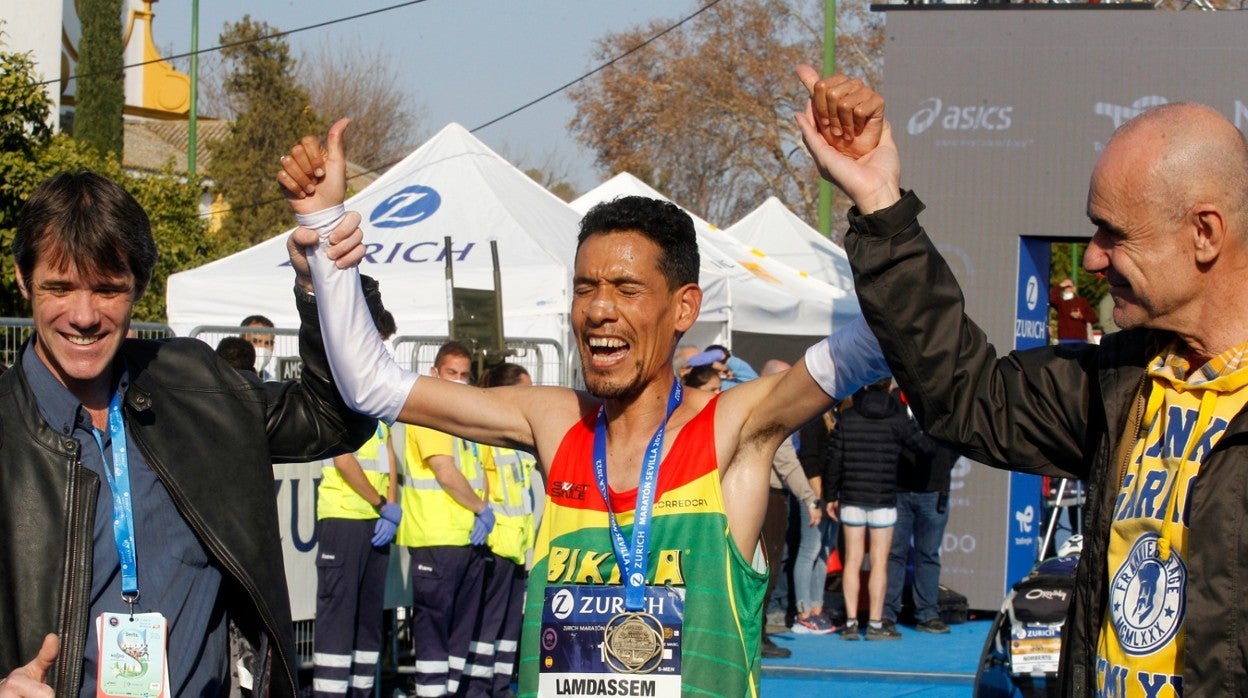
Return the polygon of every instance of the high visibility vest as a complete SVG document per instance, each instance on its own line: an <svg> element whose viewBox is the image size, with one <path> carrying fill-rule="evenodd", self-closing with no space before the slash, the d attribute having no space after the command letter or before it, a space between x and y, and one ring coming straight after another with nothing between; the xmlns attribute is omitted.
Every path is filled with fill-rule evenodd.
<svg viewBox="0 0 1248 698"><path fill-rule="evenodd" d="M486 472L489 485L489 506L494 510L496 521L495 526L486 543L495 554L524 565L527 551L534 543L534 502L531 487L531 476L537 461L532 455L509 448L490 447L492 467L488 466Z"/></svg>
<svg viewBox="0 0 1248 698"><path fill-rule="evenodd" d="M331 463L323 468L321 483L318 488L317 509L317 519L331 518L365 520L378 518L378 512L365 498L360 496L343 478L337 468ZM386 446L390 435L390 427L379 421L374 435L356 452L355 456L369 482L384 499L388 489L390 461L389 452Z"/></svg>
<svg viewBox="0 0 1248 698"><path fill-rule="evenodd" d="M452 455L456 465L478 497L485 497L485 466L489 456L489 449L467 440L430 429L408 425L406 431L405 463L404 476L400 484L403 516L396 535L395 544L413 547L446 546L469 546L469 537L475 518L474 512L462 506L443 490L425 459L430 456Z"/></svg>

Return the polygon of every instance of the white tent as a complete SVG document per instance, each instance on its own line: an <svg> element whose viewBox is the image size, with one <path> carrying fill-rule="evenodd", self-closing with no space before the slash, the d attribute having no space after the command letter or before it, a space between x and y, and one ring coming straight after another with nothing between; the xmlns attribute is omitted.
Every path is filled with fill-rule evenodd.
<svg viewBox="0 0 1248 698"><path fill-rule="evenodd" d="M770 197L756 209L726 229L727 233L745 244L758 249L794 268L838 288L853 293L853 279L846 253L842 248L810 226L775 197Z"/></svg>
<svg viewBox="0 0 1248 698"><path fill-rule="evenodd" d="M448 296L445 275L444 237L451 237L455 285L486 289L494 287L490 240L497 240L503 296L504 329L507 337L550 339L566 346L571 254L574 250L578 216L572 209L484 145L459 124L451 124L365 189L347 201L347 208L360 212L369 254L361 264L361 272L379 279L385 306L394 314L400 335L442 337L448 333ZM171 277L168 286L169 323L179 335L201 325L237 325L243 317L255 313L266 315L279 327L298 327L291 289L294 282L286 251L286 233L233 255Z"/></svg>
<svg viewBox="0 0 1248 698"><path fill-rule="evenodd" d="M691 332L687 341L702 346L711 342L726 343L730 335L735 345L747 334L769 336L821 337L858 312L858 305L852 294L809 277L775 259L748 247L715 226L691 213L697 233L701 260L700 282L704 290L703 312L699 322L703 330ZM572 202L572 207L582 214L597 203L625 195L637 195L669 200L661 194L631 174L621 173Z"/></svg>

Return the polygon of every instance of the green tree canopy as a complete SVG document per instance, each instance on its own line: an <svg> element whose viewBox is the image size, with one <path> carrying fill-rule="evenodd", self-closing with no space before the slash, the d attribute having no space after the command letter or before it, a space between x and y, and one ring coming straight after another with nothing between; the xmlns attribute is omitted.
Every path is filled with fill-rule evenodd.
<svg viewBox="0 0 1248 698"><path fill-rule="evenodd" d="M28 316L29 308L16 284L11 251L17 216L25 200L40 183L61 172L86 168L113 179L126 188L147 211L160 256L149 288L134 310L136 320L165 321L165 288L169 274L204 263L219 256L223 250L219 241L208 234L206 220L198 214L199 188L175 175L170 164L164 173L134 177L123 172L117 155L102 155L96 149L64 135L53 135L47 125L51 104L43 86L34 78L33 65L27 54L0 53L0 201L0 316Z"/></svg>
<svg viewBox="0 0 1248 698"><path fill-rule="evenodd" d="M77 71L79 75L75 101L74 134L76 138L104 153L119 155L123 152L124 136L123 119L124 101L122 6L121 0L80 0L77 8L82 28Z"/></svg>
<svg viewBox="0 0 1248 698"><path fill-rule="evenodd" d="M238 22L227 25L219 39L228 74L223 88L236 117L226 138L209 146L212 160L207 173L230 208L220 232L223 237L251 244L267 239L292 225L292 218L275 182L279 156L287 151L302 136L321 132L326 124L312 111L308 94L294 79L295 63L285 38L271 36L278 31L266 23L254 21L248 15Z"/></svg>

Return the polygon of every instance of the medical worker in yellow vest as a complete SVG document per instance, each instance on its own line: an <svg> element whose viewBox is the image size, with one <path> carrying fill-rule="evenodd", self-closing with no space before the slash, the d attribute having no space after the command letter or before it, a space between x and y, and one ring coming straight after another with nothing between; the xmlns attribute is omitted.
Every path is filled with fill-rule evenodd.
<svg viewBox="0 0 1248 698"><path fill-rule="evenodd" d="M487 564L481 613L470 649L464 680L465 696L509 697L522 625L524 591L527 580L526 557L534 542L534 499L532 483L537 461L531 454L504 447L488 447L492 458L486 470L490 506L495 515L496 524L487 541L491 554ZM480 384L485 388L513 385L532 385L531 377L521 365L502 362L482 374Z"/></svg>
<svg viewBox="0 0 1248 698"><path fill-rule="evenodd" d="M337 455L330 466L324 468L317 494L318 540L317 567L318 588L313 663L313 690L316 697L347 696L363 698L373 695L375 674L383 640L383 607L385 580L391 546L403 511L398 503L397 459L389 426L379 422L373 436L354 454ZM383 342L396 332L394 317L382 307L379 293L369 293L369 309ZM365 286L377 286L371 278L363 276Z"/></svg>
<svg viewBox="0 0 1248 698"><path fill-rule="evenodd" d="M409 548L414 613L415 695L421 697L453 695L458 692L480 606L488 548L483 547L495 523L495 512L487 506L485 470L489 457L489 448L433 429L410 426L406 427L405 476L402 492L403 516L395 542ZM448 381L468 383L472 366L471 353L462 343L451 341L440 347L429 375Z"/></svg>

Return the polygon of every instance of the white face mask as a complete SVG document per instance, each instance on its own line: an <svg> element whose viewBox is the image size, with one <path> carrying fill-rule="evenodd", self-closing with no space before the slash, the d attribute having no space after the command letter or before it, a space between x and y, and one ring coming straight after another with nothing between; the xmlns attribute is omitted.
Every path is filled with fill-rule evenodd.
<svg viewBox="0 0 1248 698"><path fill-rule="evenodd" d="M266 347L266 348L255 348L256 362L256 368L257 372L262 372L266 369L272 358L272 349Z"/></svg>
<svg viewBox="0 0 1248 698"><path fill-rule="evenodd" d="M1065 300L1070 300L1075 296L1074 292L1068 289L1063 289L1061 296Z"/></svg>

